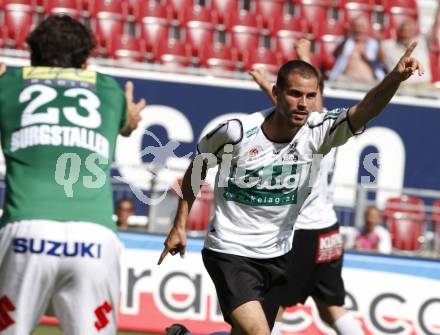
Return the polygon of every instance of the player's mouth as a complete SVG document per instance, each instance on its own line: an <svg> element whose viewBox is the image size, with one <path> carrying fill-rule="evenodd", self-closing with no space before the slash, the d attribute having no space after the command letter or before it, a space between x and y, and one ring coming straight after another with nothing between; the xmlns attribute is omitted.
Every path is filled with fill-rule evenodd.
<svg viewBox="0 0 440 335"><path fill-rule="evenodd" d="M308 112L307 111L303 111L297 110L298 111L294 111L292 115L294 120L299 121L303 121L307 118L308 114Z"/></svg>

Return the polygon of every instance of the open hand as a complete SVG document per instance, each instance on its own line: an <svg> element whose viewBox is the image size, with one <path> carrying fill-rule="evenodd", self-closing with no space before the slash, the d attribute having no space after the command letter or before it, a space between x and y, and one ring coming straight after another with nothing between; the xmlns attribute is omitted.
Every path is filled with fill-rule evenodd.
<svg viewBox="0 0 440 335"><path fill-rule="evenodd" d="M127 120L125 125L121 132L122 135L126 136L130 135L132 131L136 129L141 119L140 113L142 109L147 105L145 99L142 99L137 103L133 101L133 96L134 86L132 82L128 81L125 85L126 109L127 116Z"/></svg>

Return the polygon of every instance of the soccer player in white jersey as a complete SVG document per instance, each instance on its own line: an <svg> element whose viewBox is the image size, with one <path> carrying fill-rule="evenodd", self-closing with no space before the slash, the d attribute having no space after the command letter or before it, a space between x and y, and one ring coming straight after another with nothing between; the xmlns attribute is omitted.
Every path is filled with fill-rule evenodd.
<svg viewBox="0 0 440 335"><path fill-rule="evenodd" d="M343 242L333 205L333 177L336 160L336 148L333 148L321 161L319 174L313 185L311 193L304 203L294 227L293 252L292 261L287 272L288 282L288 288L281 302L281 306L271 335L281 335L281 320L285 307L292 306L300 303L304 304L308 297L312 295L322 319L336 330L340 335L360 335L364 334L359 324L344 307L345 291L342 275ZM272 94L272 85L267 79L263 68L251 70L250 74L275 105L276 101ZM311 42L305 39L301 39L294 46L299 59L311 63ZM315 110L323 113L323 81L321 78Z"/></svg>
<svg viewBox="0 0 440 335"><path fill-rule="evenodd" d="M209 165L220 163L214 188L215 198L215 213L209 227L202 253L204 264L214 283L222 312L226 321L232 325L232 334L269 335L275 319L285 284L285 275L291 255L293 228L300 210L310 190L309 183L311 166L315 154L326 154L335 146L341 145L384 109L399 87L400 83L408 78L416 71L423 75L423 66L410 55L417 44L413 43L406 51L394 69L356 105L349 108L337 109L323 113L313 113L318 91L319 74L314 67L307 63L299 60L287 62L280 68L272 94L276 97L276 107L222 123L203 138L198 145L199 154L190 165L184 176L182 186L183 197L179 202L177 213L158 263L162 262L167 254L184 256L186 245L186 224L189 212Z"/></svg>

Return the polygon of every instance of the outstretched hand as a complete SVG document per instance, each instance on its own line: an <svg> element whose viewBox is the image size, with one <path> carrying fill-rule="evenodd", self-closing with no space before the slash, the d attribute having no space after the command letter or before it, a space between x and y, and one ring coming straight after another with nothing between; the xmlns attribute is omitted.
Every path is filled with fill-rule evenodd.
<svg viewBox="0 0 440 335"><path fill-rule="evenodd" d="M134 102L133 98L134 86L132 82L128 81L125 85L126 110L127 116L127 120L125 125L121 132L122 136L127 136L131 134L137 127L141 119L140 113L142 109L146 106L146 101L142 98L138 103Z"/></svg>
<svg viewBox="0 0 440 335"><path fill-rule="evenodd" d="M186 233L185 228L179 228L174 226L169 233L164 243L164 248L162 252L158 261L158 265L160 265L169 252L173 256L179 253L182 258L185 256L186 248Z"/></svg>
<svg viewBox="0 0 440 335"><path fill-rule="evenodd" d="M249 73L255 82L259 85L263 87L269 83L267 78L265 69L262 67L256 67L249 71Z"/></svg>
<svg viewBox="0 0 440 335"><path fill-rule="evenodd" d="M311 54L312 56L311 47L311 42L304 38L300 38L294 45L294 49L297 53L298 59L302 60L308 63L311 63Z"/></svg>
<svg viewBox="0 0 440 335"><path fill-rule="evenodd" d="M399 61L396 66L394 70L401 78L401 82L407 79L411 76L417 71L419 76L422 76L424 73L424 68L422 64L418 60L411 56L413 51L417 45L417 42L412 42L408 47Z"/></svg>

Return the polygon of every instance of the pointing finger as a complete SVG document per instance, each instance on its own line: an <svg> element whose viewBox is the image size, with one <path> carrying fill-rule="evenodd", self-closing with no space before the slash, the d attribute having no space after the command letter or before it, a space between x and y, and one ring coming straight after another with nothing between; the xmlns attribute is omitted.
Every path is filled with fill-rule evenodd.
<svg viewBox="0 0 440 335"><path fill-rule="evenodd" d="M413 51L417 45L417 41L416 43L415 41L411 43L406 50L402 57L403 58L405 58L410 57Z"/></svg>
<svg viewBox="0 0 440 335"><path fill-rule="evenodd" d="M127 102L127 104L129 104L133 102L133 96L134 86L132 82L131 81L127 81L125 85L125 95Z"/></svg>
<svg viewBox="0 0 440 335"><path fill-rule="evenodd" d="M169 251L168 247L165 247L160 256L158 263L159 266L167 255Z"/></svg>

